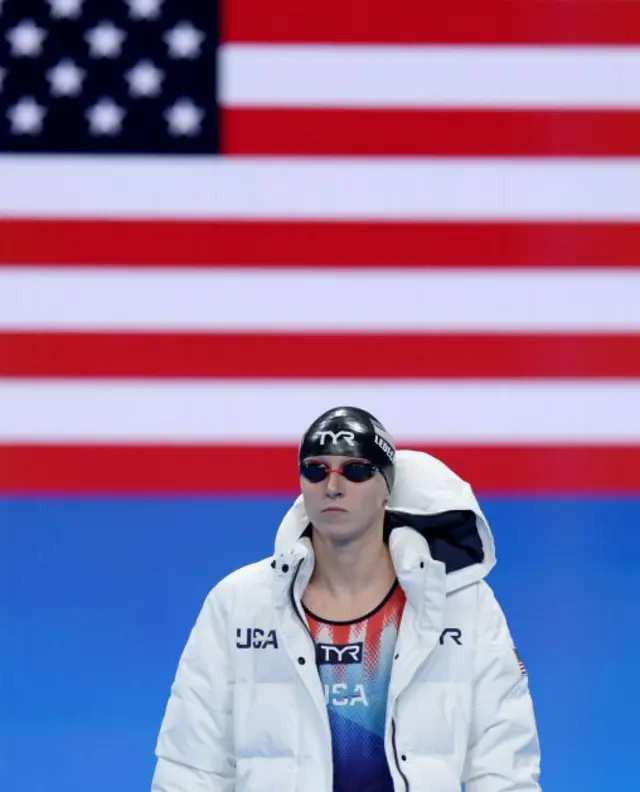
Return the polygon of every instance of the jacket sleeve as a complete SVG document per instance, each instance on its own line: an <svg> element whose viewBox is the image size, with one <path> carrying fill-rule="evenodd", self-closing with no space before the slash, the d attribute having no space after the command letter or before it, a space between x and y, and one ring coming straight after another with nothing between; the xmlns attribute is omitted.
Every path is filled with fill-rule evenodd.
<svg viewBox="0 0 640 792"><path fill-rule="evenodd" d="M224 615L222 610L220 588L214 588L207 598L196 621L180 659L156 745L157 760L152 782L152 792L233 792L235 785L235 764L232 719L233 680Z"/></svg>
<svg viewBox="0 0 640 792"><path fill-rule="evenodd" d="M483 583L480 587L479 618L475 665L474 696L474 708L464 776L466 792L540 792L540 746L527 673L519 661L504 614L489 586Z"/></svg>

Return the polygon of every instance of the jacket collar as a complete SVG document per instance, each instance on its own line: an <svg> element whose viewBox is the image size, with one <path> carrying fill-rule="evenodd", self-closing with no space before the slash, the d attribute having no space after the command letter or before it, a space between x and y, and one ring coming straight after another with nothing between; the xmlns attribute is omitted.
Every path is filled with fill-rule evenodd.
<svg viewBox="0 0 640 792"><path fill-rule="evenodd" d="M389 549L398 581L420 622L426 618L429 608L439 610L436 604L446 592L446 573L444 565L431 557L427 541L412 528L401 527L394 530L389 538ZM315 558L312 544L309 538L303 536L286 551L273 558L272 565L274 572L273 590L276 603L282 606L290 602L291 593L299 602L313 572Z"/></svg>

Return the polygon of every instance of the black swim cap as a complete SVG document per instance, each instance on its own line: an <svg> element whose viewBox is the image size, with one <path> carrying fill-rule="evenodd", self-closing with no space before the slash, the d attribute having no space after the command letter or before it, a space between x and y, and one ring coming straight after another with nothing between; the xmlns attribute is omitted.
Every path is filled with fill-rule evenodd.
<svg viewBox="0 0 640 792"><path fill-rule="evenodd" d="M313 422L302 438L299 450L299 464L309 457L328 455L346 456L366 459L377 466L386 481L389 491L393 488L395 476L395 446L393 440L379 421L371 414L360 408L345 406L328 410Z"/></svg>

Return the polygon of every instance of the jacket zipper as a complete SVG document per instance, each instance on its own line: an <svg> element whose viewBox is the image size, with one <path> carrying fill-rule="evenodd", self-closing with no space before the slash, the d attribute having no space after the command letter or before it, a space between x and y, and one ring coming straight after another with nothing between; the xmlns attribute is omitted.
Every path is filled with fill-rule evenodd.
<svg viewBox="0 0 640 792"><path fill-rule="evenodd" d="M392 727L392 741L394 756L395 761L397 769L404 782L406 792L410 792L409 782L405 774L401 768L398 755L396 741L396 727L395 720L392 719L391 723Z"/></svg>
<svg viewBox="0 0 640 792"><path fill-rule="evenodd" d="M295 612L311 640L315 650L316 645L315 640L307 623L299 609L294 593L297 577L303 562L301 561L296 568L291 586L289 592L292 605ZM314 655L314 661L317 661ZM332 749L330 744L330 750Z"/></svg>
<svg viewBox="0 0 640 792"><path fill-rule="evenodd" d="M300 611L294 594L295 584L303 562L300 561L295 571L289 591L291 602L295 612L313 643L315 648L315 641L306 621Z"/></svg>

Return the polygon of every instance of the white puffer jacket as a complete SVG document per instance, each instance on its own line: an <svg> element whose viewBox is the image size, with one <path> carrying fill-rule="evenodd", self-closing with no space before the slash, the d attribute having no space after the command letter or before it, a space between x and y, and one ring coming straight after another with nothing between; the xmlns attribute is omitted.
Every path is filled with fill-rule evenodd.
<svg viewBox="0 0 640 792"><path fill-rule="evenodd" d="M503 612L484 579L495 563L493 536L470 487L443 464L427 454L401 450L397 454L397 479L388 508L390 552L407 602L400 627L389 690L385 745L396 792L459 792L464 781L466 792L539 792L540 761L538 737L526 673L522 671ZM298 498L284 519L277 534L274 556L233 572L212 589L200 613L181 658L156 746L157 763L151 792L332 792L332 755L329 722L311 638L302 621L301 596L310 577L314 562L302 500Z"/></svg>

